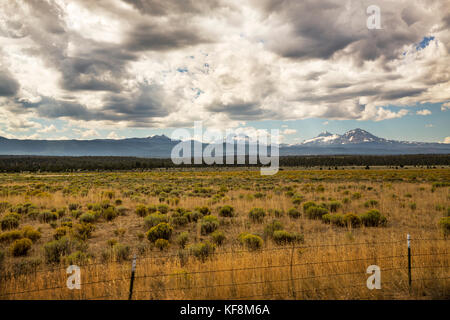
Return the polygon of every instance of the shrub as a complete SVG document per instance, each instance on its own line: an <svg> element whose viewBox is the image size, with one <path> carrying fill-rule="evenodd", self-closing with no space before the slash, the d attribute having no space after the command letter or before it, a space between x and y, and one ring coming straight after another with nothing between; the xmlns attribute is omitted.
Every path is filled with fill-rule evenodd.
<svg viewBox="0 0 450 320"><path fill-rule="evenodd" d="M189 220L192 221L196 222L201 219L203 218L203 214L197 211L192 212L189 216Z"/></svg>
<svg viewBox="0 0 450 320"><path fill-rule="evenodd" d="M161 214L158 212L159 213L154 213L149 215L144 218L144 224L147 229L151 228L157 225L162 222L168 222L168 218L167 215Z"/></svg>
<svg viewBox="0 0 450 320"><path fill-rule="evenodd" d="M21 229L21 233L22 232L24 238L28 238L29 239L33 241L31 242L35 242L41 238L41 233L37 230L30 226L26 226Z"/></svg>
<svg viewBox="0 0 450 320"><path fill-rule="evenodd" d="M118 215L118 213L113 206L107 208L102 211L102 217L107 221L111 221L117 217Z"/></svg>
<svg viewBox="0 0 450 320"><path fill-rule="evenodd" d="M135 211L137 215L141 217L145 217L148 213L148 210L146 206L144 205L139 205L136 207L136 211Z"/></svg>
<svg viewBox="0 0 450 320"><path fill-rule="evenodd" d="M273 235L273 239L276 244L281 245L291 243L303 243L304 239L304 236L298 233L290 233L284 230L276 230Z"/></svg>
<svg viewBox="0 0 450 320"><path fill-rule="evenodd" d="M128 260L131 252L130 247L127 245L122 244L118 243L113 248L113 252L116 259L118 261Z"/></svg>
<svg viewBox="0 0 450 320"><path fill-rule="evenodd" d="M5 259L5 255L4 251L0 250L0 271L3 267L4 259Z"/></svg>
<svg viewBox="0 0 450 320"><path fill-rule="evenodd" d="M86 212L79 217L79 221L83 223L92 223L96 221L96 217L94 213L92 212Z"/></svg>
<svg viewBox="0 0 450 320"><path fill-rule="evenodd" d="M6 214L1 221L1 229L4 230L9 230L14 229L18 227L20 223L20 215L16 213L8 213L10 214Z"/></svg>
<svg viewBox="0 0 450 320"><path fill-rule="evenodd" d="M261 248L262 248L263 242L262 238L258 236L253 234L245 233L246 234L241 234L239 237L239 239L242 245L243 245L250 250L257 250Z"/></svg>
<svg viewBox="0 0 450 320"><path fill-rule="evenodd" d="M204 242L203 242L191 245L188 248L190 254L204 261L205 260L212 254L214 253L215 249L215 245L209 242L210 241L206 241Z"/></svg>
<svg viewBox="0 0 450 320"><path fill-rule="evenodd" d="M411 210L416 210L417 208L417 207L416 203L410 203L409 206Z"/></svg>
<svg viewBox="0 0 450 320"><path fill-rule="evenodd" d="M364 205L367 208L372 207L372 208L377 206L379 202L376 200L369 200L365 202Z"/></svg>
<svg viewBox="0 0 450 320"><path fill-rule="evenodd" d="M266 225L264 229L264 233L263 233L265 238L272 237L275 231L282 230L283 228L282 223L276 220L273 220L270 224Z"/></svg>
<svg viewBox="0 0 450 320"><path fill-rule="evenodd" d="M188 213L184 210L186 209L178 208L171 217L171 223L174 225L178 226L182 226L188 224L189 220L189 213Z"/></svg>
<svg viewBox="0 0 450 320"><path fill-rule="evenodd" d="M356 227L360 227L361 225L361 221L360 217L353 213L348 213L344 215L344 220L345 224L349 227L350 226L354 228Z"/></svg>
<svg viewBox="0 0 450 320"><path fill-rule="evenodd" d="M344 217L342 214L332 214L330 217L330 223L336 226L341 227L345 226Z"/></svg>
<svg viewBox="0 0 450 320"><path fill-rule="evenodd" d="M74 237L78 239L83 241L88 239L91 237L92 233L95 229L95 227L93 224L87 223L83 223L79 224L75 224L73 228L74 233Z"/></svg>
<svg viewBox="0 0 450 320"><path fill-rule="evenodd" d="M163 239L170 240L173 231L173 227L168 224L164 222L163 222L151 228L150 229L146 234L148 240L152 242L154 242L159 239Z"/></svg>
<svg viewBox="0 0 450 320"><path fill-rule="evenodd" d="M323 215L322 215L321 219L323 223L330 224L331 222L331 218L332 214L328 213Z"/></svg>
<svg viewBox="0 0 450 320"><path fill-rule="evenodd" d="M308 209L308 208L317 206L315 202L311 201L309 201L303 204L303 210L305 213Z"/></svg>
<svg viewBox="0 0 450 320"><path fill-rule="evenodd" d="M15 240L23 238L23 233L17 230L11 230L13 231L4 232L0 234L0 243L9 243L14 241Z"/></svg>
<svg viewBox="0 0 450 320"><path fill-rule="evenodd" d="M352 198L355 199L360 199L362 197L361 193L357 192L355 192L354 194L353 192Z"/></svg>
<svg viewBox="0 0 450 320"><path fill-rule="evenodd" d="M81 205L80 205L76 203L71 203L68 205L68 209L71 211L77 210L81 208Z"/></svg>
<svg viewBox="0 0 450 320"><path fill-rule="evenodd" d="M115 203L116 206L118 206L122 205L123 201L120 199L116 199L114 203Z"/></svg>
<svg viewBox="0 0 450 320"><path fill-rule="evenodd" d="M55 229L55 233L53 234L53 238L56 240L58 240L65 236L69 234L70 228L66 226L63 226Z"/></svg>
<svg viewBox="0 0 450 320"><path fill-rule="evenodd" d="M63 259L65 264L70 265L84 265L88 263L90 259L89 255L81 251L77 251L69 255Z"/></svg>
<svg viewBox="0 0 450 320"><path fill-rule="evenodd" d="M162 251L168 248L169 246L169 241L165 239L159 239L155 241L155 245L157 249L158 248L161 252Z"/></svg>
<svg viewBox="0 0 450 320"><path fill-rule="evenodd" d="M210 215L208 215L203 217L200 223L201 225L201 234L205 235L214 232L219 226L219 222L216 216Z"/></svg>
<svg viewBox="0 0 450 320"><path fill-rule="evenodd" d="M337 201L331 201L328 205L327 207L329 208L330 212L336 212L339 208L343 207L342 206L341 202Z"/></svg>
<svg viewBox="0 0 450 320"><path fill-rule="evenodd" d="M206 215L210 215L211 214L211 210L206 206L202 206L204 207L197 207L195 210L199 212L204 216Z"/></svg>
<svg viewBox="0 0 450 320"><path fill-rule="evenodd" d="M296 195L292 200L292 203L295 205L299 205L304 201L304 197L300 195Z"/></svg>
<svg viewBox="0 0 450 320"><path fill-rule="evenodd" d="M450 233L450 217L442 217L439 222L439 226L440 226L442 231L444 235L444 236L448 236Z"/></svg>
<svg viewBox="0 0 450 320"><path fill-rule="evenodd" d="M299 212L296 208L292 208L290 209L289 209L287 213L289 217L296 219L300 217L301 217L301 215L300 210Z"/></svg>
<svg viewBox="0 0 450 320"><path fill-rule="evenodd" d="M1 201L0 204L0 213L2 213L8 209L8 207L9 209L11 205L7 202L5 201Z"/></svg>
<svg viewBox="0 0 450 320"><path fill-rule="evenodd" d="M219 216L224 217L233 217L235 214L235 210L232 206L226 205L222 206L219 211Z"/></svg>
<svg viewBox="0 0 450 320"><path fill-rule="evenodd" d="M328 212L328 210L322 207L314 206L310 206L306 211L306 216L311 219L321 219L323 215L327 214Z"/></svg>
<svg viewBox="0 0 450 320"><path fill-rule="evenodd" d="M387 223L387 219L383 216L381 214L378 210L374 209L373 209L360 216L362 224L367 227L372 227L383 226Z"/></svg>
<svg viewBox="0 0 450 320"><path fill-rule="evenodd" d="M58 214L57 216L56 212L46 211L42 211L44 212L39 213L37 217L40 222L48 223L54 221L56 221L58 218Z"/></svg>
<svg viewBox="0 0 450 320"><path fill-rule="evenodd" d="M163 214L167 214L169 210L169 206L165 204L161 204L157 205L157 210Z"/></svg>
<svg viewBox="0 0 450 320"><path fill-rule="evenodd" d="M263 208L253 208L249 213L249 217L253 222L262 223L266 214Z"/></svg>
<svg viewBox="0 0 450 320"><path fill-rule="evenodd" d="M184 249L189 240L189 233L185 231L185 232L180 233L177 238L176 241L181 248Z"/></svg>
<svg viewBox="0 0 450 320"><path fill-rule="evenodd" d="M14 241L12 245L10 246L10 250L11 254L15 257L27 255L32 246L32 242L30 239L24 238L23 239L19 239Z"/></svg>
<svg viewBox="0 0 450 320"><path fill-rule="evenodd" d="M217 231L216 229L211 235L212 240L216 245L221 246L226 239L226 238L225 234L221 231Z"/></svg>
<svg viewBox="0 0 450 320"><path fill-rule="evenodd" d="M83 212L80 210L75 210L71 211L71 216L76 219L77 219L81 216Z"/></svg>

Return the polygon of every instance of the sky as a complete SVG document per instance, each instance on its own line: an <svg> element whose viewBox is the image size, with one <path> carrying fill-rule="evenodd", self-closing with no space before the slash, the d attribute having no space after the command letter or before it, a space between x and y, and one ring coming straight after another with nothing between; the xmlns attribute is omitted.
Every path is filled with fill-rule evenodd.
<svg viewBox="0 0 450 320"><path fill-rule="evenodd" d="M205 128L240 130L250 135L260 130L279 129L283 143L297 143L326 131L340 134L355 128L361 128L383 138L401 140L450 143L450 2L441 0L395 1L378 0L380 29L369 29L367 21L374 15L366 10L375 1L355 0L188 0L184 1L166 0L48 0L0 1L0 137L23 139L115 139L170 134L175 128L192 128L195 121L202 121Z"/></svg>

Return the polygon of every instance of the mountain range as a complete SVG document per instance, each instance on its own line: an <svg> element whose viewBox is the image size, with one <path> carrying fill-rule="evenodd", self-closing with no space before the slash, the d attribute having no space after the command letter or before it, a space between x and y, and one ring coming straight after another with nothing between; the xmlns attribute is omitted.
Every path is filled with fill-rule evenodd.
<svg viewBox="0 0 450 320"><path fill-rule="evenodd" d="M169 158L173 147L178 144L180 140L173 140L164 135L156 135L148 138L106 139L84 140L23 140L0 137L0 155L84 156L130 156L150 158ZM306 140L298 144L280 144L280 155L337 155L352 154L377 155L400 154L450 154L450 144L438 143L414 142L391 140L378 137L360 128L348 131L342 135L323 132L314 138Z"/></svg>

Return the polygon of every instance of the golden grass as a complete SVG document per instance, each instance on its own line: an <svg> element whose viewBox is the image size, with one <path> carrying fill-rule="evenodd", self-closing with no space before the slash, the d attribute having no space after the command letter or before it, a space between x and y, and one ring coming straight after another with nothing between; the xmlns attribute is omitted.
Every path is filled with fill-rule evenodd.
<svg viewBox="0 0 450 320"><path fill-rule="evenodd" d="M138 257L133 299L448 299L450 295L450 265L448 240L444 240L437 223L450 205L449 187L441 187L431 191L433 181L449 181L450 169L424 170L332 170L282 171L277 176L265 179L256 172L194 172L86 174L28 176L22 175L3 175L0 179L3 187L24 186L30 189L37 183L66 186L89 185L87 196L64 194L60 191L52 192L49 197L4 194L0 199L15 205L29 201L41 208L59 208L71 203L85 204L103 201L102 191L113 190L131 212L111 222L99 222L92 238L87 240L88 252L94 255L90 265L81 266L82 284L81 290L68 290L66 284L65 265L55 266L39 265L38 271L20 275L14 272L0 282L0 299L128 299L131 261L101 263L100 252L107 249L107 239L115 238L121 243L129 245ZM145 232L142 219L133 213L138 203L159 204L157 195L139 193L139 201L120 193L136 186L146 187L155 184L173 183L184 191L177 206L193 210L196 206L209 205L217 215L217 206L231 204L239 215L234 218L224 218L220 228L228 236L225 245L218 248L213 256L203 262L182 252L172 240L169 251L159 252L145 239L140 241L136 234ZM373 198L380 203L376 206L388 220L387 228L339 228L306 218L292 219L286 216L278 218L286 230L300 232L305 235L305 244L294 246L276 246L269 238L265 241L263 250L250 252L239 246L237 236L244 231L259 233L275 217L266 217L264 224L250 223L247 215L252 207L287 210L293 207L292 199L275 189L289 185L308 200L322 202L351 198L339 212L365 213L364 202ZM211 198L189 196L186 191L198 182L217 191L224 184L229 189L217 203L211 203ZM42 245L52 239L53 229L48 225L31 220L21 223L41 228L43 237L33 246L30 257L42 260ZM368 290L366 268L373 264L381 267L382 290ZM187 226L176 228L175 234L188 230L191 244L210 237L201 235L196 224L192 223ZM412 235L412 288L408 283L406 233ZM23 259L6 256L4 273L8 274ZM254 198L255 192L262 192L266 196L261 199ZM119 228L126 231L122 237L113 232ZM354 192L362 193L361 199L351 199ZM325 186L325 192L317 192L317 185ZM416 208L411 210L410 203L416 203Z"/></svg>

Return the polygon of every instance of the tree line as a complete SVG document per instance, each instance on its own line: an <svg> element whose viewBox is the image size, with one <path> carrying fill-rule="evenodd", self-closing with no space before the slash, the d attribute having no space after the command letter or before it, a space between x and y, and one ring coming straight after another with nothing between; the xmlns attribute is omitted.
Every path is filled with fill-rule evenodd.
<svg viewBox="0 0 450 320"><path fill-rule="evenodd" d="M105 171L128 170L143 170L171 168L206 167L206 164L188 165L176 165L169 159L104 156L83 157L51 156L0 156L0 172L22 172L26 171L33 172L60 172L83 171ZM450 154L425 154L419 155L354 155L324 156L284 156L280 157L280 167L323 167L324 169L348 166L363 166L368 169L372 166L392 166L396 167L411 166L429 167L446 165L450 165ZM243 165L214 165L217 167L250 166L247 164ZM256 166L262 166L258 164Z"/></svg>

